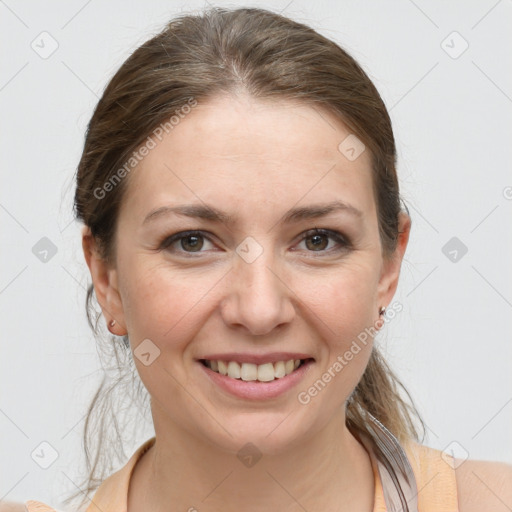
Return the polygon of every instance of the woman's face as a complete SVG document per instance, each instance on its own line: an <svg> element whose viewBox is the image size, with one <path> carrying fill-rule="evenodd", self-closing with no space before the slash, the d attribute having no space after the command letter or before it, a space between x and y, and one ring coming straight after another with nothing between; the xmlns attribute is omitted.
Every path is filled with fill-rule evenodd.
<svg viewBox="0 0 512 512"><path fill-rule="evenodd" d="M370 357L372 337L360 336L378 323L378 309L391 303L409 230L406 218L395 260L388 263L382 258L369 154L336 118L324 111L284 101L264 102L245 96L224 96L199 104L152 148L130 175L117 226L117 258L115 268L104 267L101 261L88 259L98 298L108 321L116 318L118 334L128 333L138 372L150 395L157 437L160 429L171 429L235 452L248 441L267 453L298 444L344 416L344 403L358 382ZM283 377L294 359L307 360L306 364ZM224 369L220 360L231 363L227 377L215 372ZM183 214L158 209L183 207ZM214 361L209 369L201 362L205 359Z"/></svg>

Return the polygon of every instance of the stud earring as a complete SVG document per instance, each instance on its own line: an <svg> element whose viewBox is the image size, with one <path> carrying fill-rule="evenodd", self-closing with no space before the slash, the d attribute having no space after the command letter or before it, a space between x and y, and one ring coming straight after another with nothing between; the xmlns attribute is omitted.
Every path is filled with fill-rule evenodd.
<svg viewBox="0 0 512 512"><path fill-rule="evenodd" d="M379 316L381 316L385 313L386 309L386 308L382 306L381 308L380 306L379 312Z"/></svg>

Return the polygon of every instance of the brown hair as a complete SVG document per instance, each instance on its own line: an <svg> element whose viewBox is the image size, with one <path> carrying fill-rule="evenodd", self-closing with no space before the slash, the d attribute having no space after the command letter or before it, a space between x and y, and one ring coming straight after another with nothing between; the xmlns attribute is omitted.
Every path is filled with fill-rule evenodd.
<svg viewBox="0 0 512 512"><path fill-rule="evenodd" d="M397 246L400 206L399 186L396 171L396 150L390 118L379 93L367 75L352 57L338 45L307 26L266 10L255 8L224 9L211 8L198 15L183 15L170 21L161 32L140 46L122 65L107 86L88 125L83 153L78 166L75 202L76 217L89 227L103 258L113 265L116 259L115 234L119 209L130 177L119 180L109 190L105 200L99 193L115 176L156 127L166 122L193 98L198 103L220 94L232 94L242 90L259 99L293 100L334 113L367 146L372 157L373 189L378 215L379 230L384 258L392 258ZM124 427L119 431L118 401L141 399L141 405L148 406L148 397L135 370L128 343L120 348L119 341L111 337L107 343L98 333L99 314L92 305L93 286L89 285L86 307L89 323L98 339L100 349L111 356L113 373L118 375L109 387L106 376L90 404L84 429L84 445L88 475L85 484L87 492L93 491L112 470L114 465L112 449L122 446L127 437ZM366 430L368 412L374 416L401 440L418 439L417 421L424 426L405 389L374 347L366 370L347 404L347 426L360 431ZM126 380L133 386L130 392L125 391L120 384ZM89 455L90 444L95 450L92 464ZM125 463L127 457L118 454L121 463Z"/></svg>

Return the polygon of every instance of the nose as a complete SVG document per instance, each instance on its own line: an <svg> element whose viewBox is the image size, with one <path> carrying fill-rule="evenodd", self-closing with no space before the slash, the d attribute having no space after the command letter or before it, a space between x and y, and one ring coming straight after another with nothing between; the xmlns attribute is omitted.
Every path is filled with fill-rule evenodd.
<svg viewBox="0 0 512 512"><path fill-rule="evenodd" d="M261 336L270 333L276 328L291 322L295 314L293 299L294 294L286 284L286 278L277 269L270 249L266 249L255 261L249 262L235 254L233 267L228 284L228 291L224 299L221 309L222 316L227 325L233 328L244 329L249 334Z"/></svg>

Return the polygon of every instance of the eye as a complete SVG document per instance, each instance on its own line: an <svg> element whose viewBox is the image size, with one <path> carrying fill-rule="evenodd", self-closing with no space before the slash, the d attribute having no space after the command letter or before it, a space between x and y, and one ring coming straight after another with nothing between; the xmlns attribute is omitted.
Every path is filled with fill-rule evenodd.
<svg viewBox="0 0 512 512"><path fill-rule="evenodd" d="M304 233L300 243L304 243L306 252L328 253L351 249L351 244L349 239L337 231L325 229L315 228ZM159 245L159 250L166 250L173 253L180 253L192 256L195 252L199 254L213 248L213 244L208 236L200 231L184 231L172 235L164 239ZM209 243L211 247L207 247Z"/></svg>
<svg viewBox="0 0 512 512"><path fill-rule="evenodd" d="M305 233L301 243L305 243L306 250L309 252L326 252L337 251L349 248L351 243L339 232L331 230L316 228ZM330 245L330 241L334 241L334 244ZM338 247L335 247L337 243Z"/></svg>
<svg viewBox="0 0 512 512"><path fill-rule="evenodd" d="M160 250L164 249L173 252L196 253L205 252L200 250L205 246L205 243L212 243L201 231L188 231L177 233L163 240L159 247Z"/></svg>

